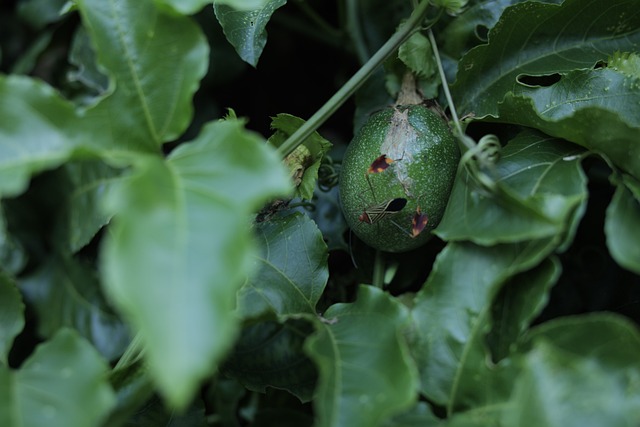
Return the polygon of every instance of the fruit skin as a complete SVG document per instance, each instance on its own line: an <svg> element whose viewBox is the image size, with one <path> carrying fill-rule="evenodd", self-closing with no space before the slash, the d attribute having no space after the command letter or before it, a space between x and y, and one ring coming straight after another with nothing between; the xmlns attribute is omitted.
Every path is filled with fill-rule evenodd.
<svg viewBox="0 0 640 427"><path fill-rule="evenodd" d="M440 116L422 105L390 107L376 113L363 125L349 145L343 159L340 180L340 198L344 216L351 229L364 242L377 249L390 252L402 252L417 248L427 242L432 236L431 232L441 220L453 185L460 156L458 145L448 126ZM369 208L397 198L407 198L407 205L399 212L390 214L371 224L362 221L358 218ZM412 237L412 220L417 212L428 216L427 225L416 237ZM380 162L381 155L388 161ZM383 167L371 167L372 163Z"/></svg>

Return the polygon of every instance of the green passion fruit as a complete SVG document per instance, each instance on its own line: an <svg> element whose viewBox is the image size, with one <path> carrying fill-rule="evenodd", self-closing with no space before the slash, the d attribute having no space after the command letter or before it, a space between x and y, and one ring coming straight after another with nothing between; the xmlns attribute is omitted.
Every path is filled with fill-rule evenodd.
<svg viewBox="0 0 640 427"><path fill-rule="evenodd" d="M458 145L447 124L439 115L423 105L396 105L377 112L363 125L349 145L343 159L339 185L341 206L348 225L357 236L367 244L377 249L390 252L401 252L414 249L426 243L432 236L431 232L441 220L451 192L460 156Z"/></svg>

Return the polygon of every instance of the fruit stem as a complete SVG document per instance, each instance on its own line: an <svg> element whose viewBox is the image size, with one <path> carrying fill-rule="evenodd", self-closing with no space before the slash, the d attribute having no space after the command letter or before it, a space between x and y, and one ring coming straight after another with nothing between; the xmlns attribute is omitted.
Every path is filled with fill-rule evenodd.
<svg viewBox="0 0 640 427"><path fill-rule="evenodd" d="M396 105L401 106L414 105L418 105L424 102L424 98L420 94L417 89L415 78L412 72L408 71L404 74L399 94L397 98Z"/></svg>
<svg viewBox="0 0 640 427"><path fill-rule="evenodd" d="M277 150L283 158L289 154L318 128L341 107L344 103L373 73L412 33L419 29L427 13L430 0L423 0L412 13L407 20L363 66L317 111L280 146Z"/></svg>

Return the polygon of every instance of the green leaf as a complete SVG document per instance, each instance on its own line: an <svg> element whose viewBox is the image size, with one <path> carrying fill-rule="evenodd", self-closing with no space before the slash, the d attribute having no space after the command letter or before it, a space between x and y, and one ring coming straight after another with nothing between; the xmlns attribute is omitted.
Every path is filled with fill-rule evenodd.
<svg viewBox="0 0 640 427"><path fill-rule="evenodd" d="M255 68L266 44L267 38L266 26L275 10L286 4L287 0L270 0L259 2L265 4L248 10L248 5L241 10L233 8L240 2L237 1L232 4L224 4L230 1L221 2L217 0L214 4L214 8L216 16L222 27L225 35L240 57ZM257 3L257 0L253 0L253 3Z"/></svg>
<svg viewBox="0 0 640 427"><path fill-rule="evenodd" d="M221 371L228 377L235 378L251 390L265 393L268 387L287 390L303 402L307 402L312 399L317 379L317 372L314 364L303 351L303 346L305 339L312 331L312 326L308 321L291 319L281 324L274 322L262 322L245 327L233 351L223 366Z"/></svg>
<svg viewBox="0 0 640 427"><path fill-rule="evenodd" d="M0 272L3 271L10 274L17 275L27 262L27 256L24 249L17 240L13 238L7 227L4 210L2 204L0 204Z"/></svg>
<svg viewBox="0 0 640 427"><path fill-rule="evenodd" d="M238 293L238 313L244 319L272 315L283 317L300 314L316 314L316 305L325 288L328 279L327 248L322 235L313 221L305 215L297 213L283 218L276 218L256 225L257 236L261 249L260 254L255 257L253 273Z"/></svg>
<svg viewBox="0 0 640 427"><path fill-rule="evenodd" d="M499 107L500 121L534 127L548 134L574 142L596 152L605 154L615 165L640 178L640 148L636 136L640 129L640 80L609 68L592 70L582 70L571 72L564 76L556 83L548 87L521 87L508 94Z"/></svg>
<svg viewBox="0 0 640 427"><path fill-rule="evenodd" d="M640 275L640 246L637 239L640 234L640 199L635 197L632 192L628 189L623 179L618 185L615 193L606 213L605 225L605 229L607 240L607 246L612 256L618 264L625 268Z"/></svg>
<svg viewBox="0 0 640 427"><path fill-rule="evenodd" d="M486 36L483 37L478 31L480 28L489 29L493 27L506 7L518 2L520 0L482 0L469 7L461 14L450 22L446 27L438 36L442 41L442 51L452 57L459 58L467 50L481 42L486 42Z"/></svg>
<svg viewBox="0 0 640 427"><path fill-rule="evenodd" d="M72 328L92 343L105 359L112 361L122 355L130 340L128 329L107 303L100 290L100 285L94 268L70 258L51 257L35 271L20 280L18 286L28 304L38 319L37 326L38 335L44 338L52 338L62 326Z"/></svg>
<svg viewBox="0 0 640 427"><path fill-rule="evenodd" d="M49 24L53 23L61 19L61 9L67 0L25 0L18 3L17 11L20 18L30 25L29 26L35 29L41 30Z"/></svg>
<svg viewBox="0 0 640 427"><path fill-rule="evenodd" d="M297 197L308 200L312 199L318 178L318 170L324 155L328 152L332 145L329 141L320 136L318 132L314 132L308 138L283 160L289 168L296 190L294 197ZM304 120L288 114L281 113L272 119L271 128L276 131L269 139L269 143L275 147L280 147L284 141L296 131L304 122Z"/></svg>
<svg viewBox="0 0 640 427"><path fill-rule="evenodd" d="M106 379L108 366L88 343L69 330L61 330L49 341L38 346L35 351L18 371L11 371L0 365L0 424L4 426L18 427L25 426L76 427L98 425L103 420L115 403L113 392Z"/></svg>
<svg viewBox="0 0 640 427"><path fill-rule="evenodd" d="M317 333L309 338L306 349L319 368L319 381L314 402L317 418L317 427L334 426L365 427L376 426L416 403L418 382L416 369L410 357L402 332L409 322L408 310L396 300L378 289L368 286L360 286L356 302L348 304L344 303L333 305L324 314L326 321L318 324Z"/></svg>
<svg viewBox="0 0 640 427"><path fill-rule="evenodd" d="M0 76L0 196L12 196L20 194L26 189L31 175L46 169L55 167L67 160L77 143L69 125L76 122L78 118L71 103L66 101L48 85L36 80L20 76Z"/></svg>
<svg viewBox="0 0 640 427"><path fill-rule="evenodd" d="M551 427L559 426L629 426L637 424L640 417L640 364L637 356L640 352L640 335L636 326L625 319L611 314L593 314L562 318L545 323L531 333L526 347L532 348L525 354L522 371L517 379L509 407L503 418L504 425L515 426L543 425Z"/></svg>
<svg viewBox="0 0 640 427"><path fill-rule="evenodd" d="M210 426L205 415L205 409L201 401L196 402L188 408L182 411L176 411L166 406L160 398L153 396L135 413L123 423L116 425L120 427L155 427L159 426L168 427L206 427Z"/></svg>
<svg viewBox="0 0 640 427"><path fill-rule="evenodd" d="M180 136L192 119L192 96L199 86L199 81L206 72L208 64L208 45L198 26L186 17L168 13L159 9L152 0L144 0L133 2L122 0L105 1L99 0L78 0L77 4L84 24L91 36L100 65L107 71L112 80L112 93L88 111L82 123L84 131L93 131L92 145L111 150L128 150L157 152L162 143Z"/></svg>
<svg viewBox="0 0 640 427"><path fill-rule="evenodd" d="M265 7L273 0L214 0L213 2L214 4L227 5L235 9L242 10L254 10Z"/></svg>
<svg viewBox="0 0 640 427"><path fill-rule="evenodd" d="M50 44L53 37L53 29L48 29L41 32L39 36L32 42L25 51L20 53L20 57L15 62L10 71L10 74L29 74L33 73L39 58L45 53Z"/></svg>
<svg viewBox="0 0 640 427"><path fill-rule="evenodd" d="M622 121L633 127L640 128L640 78L627 76L623 73L610 68L593 69L572 71L564 75L556 82L548 86L534 86L522 85L516 88L511 96L531 98L537 116L542 117L546 121L555 122L569 117L579 110L591 107L597 107L617 113ZM520 122L526 125L527 116L522 114L519 110L511 111L510 98L506 98L500 106L500 118L513 122ZM608 126L605 121L599 126ZM573 140L568 134L566 139Z"/></svg>
<svg viewBox="0 0 640 427"><path fill-rule="evenodd" d="M345 236L348 229L340 206L339 195L339 187L334 185L330 190L326 191L322 189L317 190L314 195L314 207L310 210L305 210L305 212L317 225L320 230L330 252L336 250L341 250L348 251L349 247L346 241Z"/></svg>
<svg viewBox="0 0 640 427"><path fill-rule="evenodd" d="M233 314L237 291L247 274L254 251L250 233L250 212L271 196L287 194L289 182L275 153L266 148L258 136L244 130L242 121L231 119L208 124L193 142L181 145L173 151L166 162L154 157L140 160L132 177L112 194L108 201L109 212L116 214L102 252L102 265L106 287L117 305L141 334L152 376L172 405L184 407L207 375L230 347L236 335L239 319Z"/></svg>
<svg viewBox="0 0 640 427"><path fill-rule="evenodd" d="M634 0L625 0L612 3L607 0L566 0L560 5L537 2L524 2L507 8L489 34L489 43L473 48L461 60L452 92L459 114L473 113L475 117L498 116L498 106L506 94L518 86L518 77L522 75L537 76L568 72L577 69L591 68L599 61L604 61L616 51L634 52L640 50L640 15L628 12L636 6Z"/></svg>
<svg viewBox="0 0 640 427"><path fill-rule="evenodd" d="M74 35L69 55L69 62L76 68L68 72L67 77L71 82L81 84L89 90L91 95L101 95L106 93L109 88L109 78L103 73L98 65L95 50L91 44L91 39L85 27L79 26ZM89 97L83 102L95 102L94 97Z"/></svg>
<svg viewBox="0 0 640 427"><path fill-rule="evenodd" d="M14 283L9 277L0 270L0 367L7 366L9 352L17 335L23 330L25 324L24 313L25 308L21 296Z"/></svg>
<svg viewBox="0 0 640 427"><path fill-rule="evenodd" d="M149 377L147 366L141 357L132 362L128 361L126 365L117 364L109 374L109 379L116 395L117 403L110 413L108 418L103 425L105 427L119 427L132 418L132 415L139 411L144 411L144 405L149 403L151 399L158 397ZM137 338L134 338L128 351L135 347L138 342ZM126 353L123 357L127 357Z"/></svg>
<svg viewBox="0 0 640 427"><path fill-rule="evenodd" d="M534 269L512 276L498 294L492 306L492 327L487 339L492 354L493 360L498 361L508 356L513 346L528 329L531 323L542 311L548 302L551 288L559 278L562 268L559 260L555 257L549 257Z"/></svg>
<svg viewBox="0 0 640 427"><path fill-rule="evenodd" d="M212 3L212 0L155 0L156 4L167 6L178 12L179 14L186 15L191 15L196 13L202 9L206 6Z"/></svg>
<svg viewBox="0 0 640 427"><path fill-rule="evenodd" d="M68 203L69 219L69 246L71 251L75 252L87 245L101 228L108 223L110 218L100 207L100 203L110 192L121 172L100 161L86 161L82 162L68 163L65 166L71 185Z"/></svg>
<svg viewBox="0 0 640 427"><path fill-rule="evenodd" d="M533 268L543 260L555 246L552 239L544 240L532 240L517 244L505 244L488 247L481 247L471 243L449 243L438 256L426 283L416 295L412 312L416 330L415 340L412 349L420 371L422 393L435 403L446 406L449 414L454 409L472 407L483 402L501 399L500 390L492 389L487 385L492 374L488 368L485 335L489 331L494 297L502 286L514 275Z"/></svg>
<svg viewBox="0 0 640 427"><path fill-rule="evenodd" d="M621 52L617 51L608 60L607 66L629 77L636 78L640 78L640 56L635 52Z"/></svg>
<svg viewBox="0 0 640 427"><path fill-rule="evenodd" d="M415 33L401 45L398 51L398 57L416 76L423 77L430 77L437 71L437 67L429 40L420 32Z"/></svg>
<svg viewBox="0 0 640 427"><path fill-rule="evenodd" d="M180 14L187 15L193 14L199 11L204 7L212 3L212 0L155 0L157 3L169 6ZM214 0L213 4L223 4L239 10L253 10L265 7L271 0Z"/></svg>
<svg viewBox="0 0 640 427"><path fill-rule="evenodd" d="M443 421L434 415L429 405L424 402L418 402L414 407L404 413L395 416L381 425L384 427L435 427L443 425Z"/></svg>
<svg viewBox="0 0 640 427"><path fill-rule="evenodd" d="M535 132L524 132L509 142L504 148L495 170L495 180L501 191L491 194L480 188L470 177L465 169L460 169L443 219L436 230L436 234L444 240L469 240L486 246L500 242L511 242L555 236L559 238L566 237L583 212L587 199L586 178L581 168L582 150L574 145Z"/></svg>

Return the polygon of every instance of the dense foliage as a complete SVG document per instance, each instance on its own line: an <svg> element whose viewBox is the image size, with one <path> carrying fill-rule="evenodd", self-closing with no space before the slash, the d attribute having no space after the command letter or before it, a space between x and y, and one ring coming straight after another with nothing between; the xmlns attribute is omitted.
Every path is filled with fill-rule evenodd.
<svg viewBox="0 0 640 427"><path fill-rule="evenodd" d="M637 1L399 0L21 0L0 4L0 426L145 426L172 425L365 427L374 426L638 426L640 422L640 20ZM348 142L372 113L392 104L407 73L414 75L423 96L442 106L463 154L444 216L427 245L405 253L378 252L359 241L346 227L338 201L340 162Z"/></svg>

